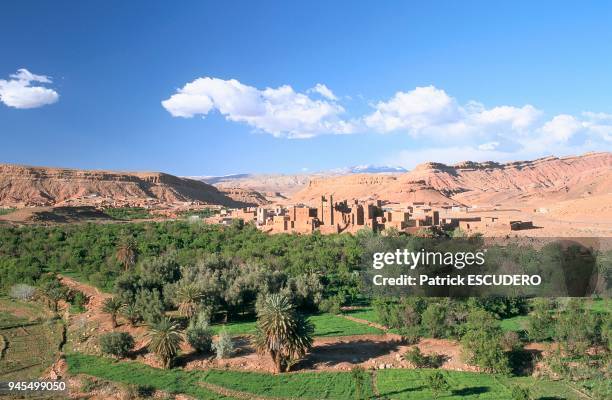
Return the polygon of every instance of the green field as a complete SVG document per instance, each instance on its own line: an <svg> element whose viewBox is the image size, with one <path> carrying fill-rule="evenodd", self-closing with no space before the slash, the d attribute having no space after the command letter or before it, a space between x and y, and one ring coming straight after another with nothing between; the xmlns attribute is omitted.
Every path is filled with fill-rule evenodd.
<svg viewBox="0 0 612 400"><path fill-rule="evenodd" d="M377 315L372 307L364 307L362 308L356 309L342 312L344 314L356 318L360 319L374 323L378 323L378 319Z"/></svg>
<svg viewBox="0 0 612 400"><path fill-rule="evenodd" d="M510 318L500 320L500 327L506 332L510 331L517 332L525 331L528 326L528 316L521 315Z"/></svg>
<svg viewBox="0 0 612 400"><path fill-rule="evenodd" d="M209 208L205 208L207 209L197 210L182 211L179 216L189 218L187 217L196 216L202 218L207 218L215 215L219 213L221 211L220 210Z"/></svg>
<svg viewBox="0 0 612 400"><path fill-rule="evenodd" d="M518 378L466 372L450 371L442 371L446 378L450 387L448 391L440 395L439 399L468 399L491 400L505 400L510 399L512 387L518 385L530 388L536 399L556 399L577 400L582 399L573 390L563 383L536 379L527 377ZM402 369L395 370L385 370L377 372L377 388L382 398L420 400L431 400L433 396L427 385L426 379L431 370L421 369L416 370Z"/></svg>
<svg viewBox="0 0 612 400"><path fill-rule="evenodd" d="M355 399L354 383L349 372L322 372L290 373L278 375L261 373L220 370L187 371L176 369L167 371L153 368L137 362L118 362L107 358L78 354L69 354L66 358L71 373L88 375L115 382L149 386L173 393L184 393L200 399L228 399L202 387L198 382L205 382L209 384L239 392L244 396L249 394L273 398L328 399ZM536 399L579 400L583 398L572 388L564 383L525 377L509 377L467 372L442 371L449 383L449 390L441 394L440 399L508 400L513 386L529 387ZM421 369L393 369L377 371L375 375L376 386L380 395L378 399L394 399L427 400L432 399L432 394L427 386L426 379L433 370ZM369 398L374 398L370 380L368 380L364 389Z"/></svg>
<svg viewBox="0 0 612 400"><path fill-rule="evenodd" d="M202 387L197 383L202 380L200 371L183 371L178 369L164 370L153 368L137 362L119 362L106 358L73 353L65 356L71 374L84 374L115 382L153 387L158 390L162 390L172 393L181 393L205 400L230 399L230 397L221 396Z"/></svg>
<svg viewBox="0 0 612 400"><path fill-rule="evenodd" d="M63 340L63 323L58 320L51 320L44 318L44 313L39 311L35 304L10 301L0 298L0 334L5 347L0 360L0 377L5 380L10 379L29 379L36 378L50 365L55 361L59 353L61 344ZM11 313L18 305L20 314L28 317L17 317ZM38 319L32 319L35 315Z"/></svg>
<svg viewBox="0 0 612 400"><path fill-rule="evenodd" d="M2 215L6 215L11 213L17 209L14 208L0 208L0 216Z"/></svg>
<svg viewBox="0 0 612 400"><path fill-rule="evenodd" d="M118 362L105 358L80 354L70 354L65 357L69 367L69 371L73 374L85 374L112 381L138 385L145 385L173 393L184 393L200 399L228 399L202 387L198 382L205 382L233 390L253 394L274 397L309 399L354 399L353 382L350 373L342 372L300 373L291 373L279 375L245 372L217 370L197 371L186 371L175 369L167 371L153 368L137 362ZM372 390L368 381L364 390L371 396Z"/></svg>
<svg viewBox="0 0 612 400"><path fill-rule="evenodd" d="M318 314L308 317L315 327L314 336L323 337L349 336L353 335L380 334L385 333L380 329L346 319L340 316L329 314ZM244 322L235 322L224 325L213 325L212 328L216 334L225 326L231 335L247 335L255 332L256 321L246 321Z"/></svg>
<svg viewBox="0 0 612 400"><path fill-rule="evenodd" d="M294 373L276 375L261 373L215 370L210 370L202 373L205 380L216 385L225 387L235 390L264 396L306 399L340 399L345 398L350 399L354 398L354 384L349 372L316 372ZM365 392L372 396L371 386L368 381Z"/></svg>
<svg viewBox="0 0 612 400"><path fill-rule="evenodd" d="M146 219L152 217L146 209L139 207L122 207L120 208L108 208L104 210L105 213L114 219L125 220Z"/></svg>

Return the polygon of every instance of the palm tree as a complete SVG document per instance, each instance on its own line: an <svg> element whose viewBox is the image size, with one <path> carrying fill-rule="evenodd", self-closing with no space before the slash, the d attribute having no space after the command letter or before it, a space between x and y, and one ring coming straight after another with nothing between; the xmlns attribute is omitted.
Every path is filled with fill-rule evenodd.
<svg viewBox="0 0 612 400"><path fill-rule="evenodd" d="M106 299L103 304L102 311L106 313L110 314L113 328L117 328L117 316L123 307L123 303L119 299L115 297L111 297Z"/></svg>
<svg viewBox="0 0 612 400"><path fill-rule="evenodd" d="M176 301L178 304L178 310L181 315L188 318L192 318L199 311L200 307L200 301L203 296L202 289L196 284L192 283L190 284L186 284L179 287L176 293Z"/></svg>
<svg viewBox="0 0 612 400"><path fill-rule="evenodd" d="M158 323L152 326L148 334L150 339L148 346L161 360L164 368L170 368L171 364L179 349L179 347L183 340L182 336L178 330L178 325L174 323L168 318L162 318Z"/></svg>
<svg viewBox="0 0 612 400"><path fill-rule="evenodd" d="M272 294L265 299L258 313L257 328L255 338L255 345L259 353L268 353L272 358L277 373L287 371L294 362L305 355L312 346L313 325L296 313L293 306L288 298L279 294Z"/></svg>
<svg viewBox="0 0 612 400"><path fill-rule="evenodd" d="M129 270L136 262L137 250L135 242L131 238L125 240L120 243L117 249L117 258L123 265L125 271Z"/></svg>

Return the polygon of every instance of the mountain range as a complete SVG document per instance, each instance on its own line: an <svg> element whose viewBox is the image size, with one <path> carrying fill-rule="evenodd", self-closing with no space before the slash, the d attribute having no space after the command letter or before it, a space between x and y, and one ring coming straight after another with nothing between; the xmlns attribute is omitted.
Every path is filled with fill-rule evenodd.
<svg viewBox="0 0 612 400"><path fill-rule="evenodd" d="M504 163L490 162L464 162L452 165L437 163L424 163L409 171L392 167L377 167L367 166L309 174L284 175L280 174L243 174L220 177L179 177L159 172L126 172L98 171L0 164L0 206L32 206L65 205L76 199L82 204L91 199L106 198L130 204L146 201L162 203L195 202L233 207L274 203L317 203L322 195L333 195L335 199L387 200L393 202L423 201L441 204L492 205L520 206L525 205L549 205L554 203L580 200L582 208L595 200L605 208L612 194L612 153L602 152L568 157L547 157L534 160Z"/></svg>

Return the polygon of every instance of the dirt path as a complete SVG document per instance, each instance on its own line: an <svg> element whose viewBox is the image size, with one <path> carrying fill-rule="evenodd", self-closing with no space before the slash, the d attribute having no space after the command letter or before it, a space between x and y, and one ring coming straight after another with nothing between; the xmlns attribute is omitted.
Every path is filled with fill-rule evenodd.
<svg viewBox="0 0 612 400"><path fill-rule="evenodd" d="M85 307L88 312L96 313L100 313L104 301L108 298L112 297L110 294L104 293L98 289L90 285L83 283L77 281L72 278L61 275L58 275L61 283L69 288L83 292L88 298L88 302Z"/></svg>
<svg viewBox="0 0 612 400"><path fill-rule="evenodd" d="M388 332L389 328L383 325L366 320L358 318L343 314L338 314L338 316L340 316L344 318L358 323L367 325L381 330L385 332Z"/></svg>
<svg viewBox="0 0 612 400"><path fill-rule="evenodd" d="M73 314L66 310L68 317L68 331L78 336L86 337L86 339L77 342L73 341L73 350L78 351L89 352L98 348L98 343L97 339L100 334L116 331L119 332L128 332L134 337L136 344L135 351L140 350L147 342L145 335L147 331L146 326L132 326L120 317L118 317L119 327L113 328L110 316L102 311L103 304L105 300L112 297L111 294L102 292L97 288L91 285L77 281L72 278L61 275L58 275L60 282L71 289L78 290L84 293L88 300L85 306L86 312L78 314Z"/></svg>

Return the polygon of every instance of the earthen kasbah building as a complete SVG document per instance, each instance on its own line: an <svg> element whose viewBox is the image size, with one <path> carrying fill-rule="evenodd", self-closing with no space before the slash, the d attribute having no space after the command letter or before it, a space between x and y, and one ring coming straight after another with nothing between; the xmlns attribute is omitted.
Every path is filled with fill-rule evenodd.
<svg viewBox="0 0 612 400"><path fill-rule="evenodd" d="M295 233L308 234L318 231L325 234L348 232L354 233L363 229L378 231L390 228L410 233L433 228L447 229L460 228L467 231L478 230L484 228L496 228L504 230L529 229L533 227L530 221L518 221L492 216L476 216L466 207L458 207L450 205L435 205L423 202L414 202L402 205L384 204L381 200L365 202L354 200L335 201L332 195L322 196L317 207L300 204L291 206L261 207L253 207L230 210L230 217L223 220L239 219L256 224L260 230L271 233Z"/></svg>
<svg viewBox="0 0 612 400"><path fill-rule="evenodd" d="M375 230L384 228L383 209L380 201L369 203L361 203L356 200L349 203L347 200L335 202L332 195L322 196L318 207L311 207L303 205L294 205L284 209L279 213L277 209L271 216L267 218L264 225L259 217L257 223L263 230L275 233L282 232L311 233L317 230L323 233L355 232L361 229L371 229Z"/></svg>

